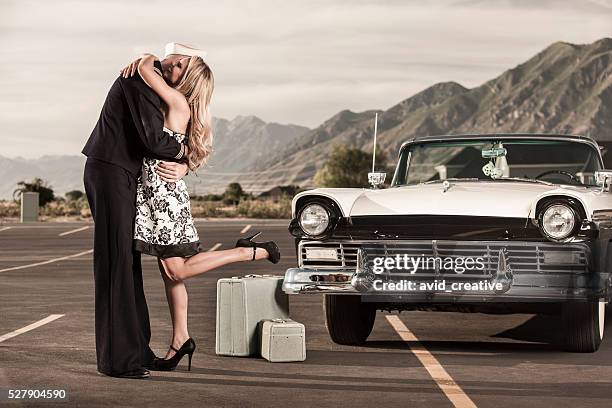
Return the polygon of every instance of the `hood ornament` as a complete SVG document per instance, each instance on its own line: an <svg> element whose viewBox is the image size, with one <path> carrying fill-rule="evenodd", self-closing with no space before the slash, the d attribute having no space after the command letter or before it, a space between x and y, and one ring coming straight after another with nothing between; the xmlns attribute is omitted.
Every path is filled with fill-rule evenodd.
<svg viewBox="0 0 612 408"><path fill-rule="evenodd" d="M442 184L444 194L446 192L453 186L448 180L444 180Z"/></svg>

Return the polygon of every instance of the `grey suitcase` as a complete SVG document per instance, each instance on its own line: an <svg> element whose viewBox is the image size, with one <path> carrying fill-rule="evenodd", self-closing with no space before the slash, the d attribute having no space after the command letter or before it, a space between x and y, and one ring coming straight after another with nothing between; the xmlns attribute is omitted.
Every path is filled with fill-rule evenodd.
<svg viewBox="0 0 612 408"><path fill-rule="evenodd" d="M302 361L306 360L305 328L303 324L294 321L290 319L270 319L261 321L261 356L271 362L289 362Z"/></svg>
<svg viewBox="0 0 612 408"><path fill-rule="evenodd" d="M217 283L216 349L216 354L234 356L247 356L259 353L260 348L258 332L258 324L263 319L288 318L289 314L289 305L288 296L282 290L283 277L268 275L248 275L243 277L236 277L219 279Z"/></svg>

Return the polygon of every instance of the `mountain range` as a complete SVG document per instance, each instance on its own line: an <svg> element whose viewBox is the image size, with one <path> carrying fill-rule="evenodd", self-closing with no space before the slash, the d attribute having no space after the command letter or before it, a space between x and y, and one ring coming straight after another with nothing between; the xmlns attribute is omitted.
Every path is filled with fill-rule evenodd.
<svg viewBox="0 0 612 408"><path fill-rule="evenodd" d="M506 132L565 133L590 135L608 150L612 149L612 38L605 38L589 44L554 43L525 62L474 88L467 88L455 82L438 83L386 109L357 112L346 110L338 112L313 130L301 126L267 123L255 116L239 116L232 120L215 119L214 153L207 167L186 177L192 194L221 193L230 182L239 182L246 191L258 193L279 185L297 184L303 187L311 187L314 174L322 167L334 144L346 144L372 151L374 116L378 113L378 145L384 150L391 161L395 160L398 148L406 140L418 135ZM47 156L36 160L10 159L0 157L0 198L9 197L17 181L42 176L60 193L76 188L82 189L83 156ZM612 157L605 157L612 167Z"/></svg>
<svg viewBox="0 0 612 408"><path fill-rule="evenodd" d="M255 116L238 116L232 120L213 118L214 136L213 142L214 153L208 163L207 172L216 173L216 176L203 175L199 172L188 175L186 180L191 192L201 194L221 192L225 189L230 179L267 156L271 150L281 150L288 144L294 143L298 137L310 130L306 127L288 124L267 123ZM29 181L36 177L46 180L52 187L57 196L71 190L84 190L82 181L83 169L86 158L82 155L72 155L70 156L44 156L37 159L9 158L0 156L0 199L12 198L17 182L24 180Z"/></svg>
<svg viewBox="0 0 612 408"><path fill-rule="evenodd" d="M389 160L395 160L398 149L404 141L416 136L490 132L500 133L509 132L580 134L589 135L607 147L612 141L612 38L605 38L591 44L581 45L559 42L553 44L524 63L477 87L469 89L455 82L438 83L385 110L357 112L341 111L285 148L253 166L247 176L235 178L247 190L259 190L272 185L295 184L311 188L313 175L324 164L333 144L349 144L371 152L373 140L374 113L378 112L378 143L388 154Z"/></svg>

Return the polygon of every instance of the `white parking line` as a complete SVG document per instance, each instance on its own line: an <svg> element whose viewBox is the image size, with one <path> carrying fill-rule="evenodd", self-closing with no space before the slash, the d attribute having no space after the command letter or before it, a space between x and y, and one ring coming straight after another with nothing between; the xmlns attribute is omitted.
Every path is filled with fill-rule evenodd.
<svg viewBox="0 0 612 408"><path fill-rule="evenodd" d="M52 314L47 317L36 322L14 331L0 336L0 343L5 341L9 339L37 328L60 318L64 316L64 314Z"/></svg>
<svg viewBox="0 0 612 408"><path fill-rule="evenodd" d="M9 228L14 229L55 229L59 228L64 227L63 225L53 224L49 225L14 225L9 227Z"/></svg>
<svg viewBox="0 0 612 408"><path fill-rule="evenodd" d="M0 232L8 230L12 228L13 227L2 227L1 229L0 227Z"/></svg>
<svg viewBox="0 0 612 408"><path fill-rule="evenodd" d="M251 224L249 224L245 226L240 232L242 234L243 234L250 230L251 226Z"/></svg>
<svg viewBox="0 0 612 408"><path fill-rule="evenodd" d="M78 232L86 230L90 228L90 226L87 226L83 227L68 231L58 234L58 236L64 236Z"/></svg>
<svg viewBox="0 0 612 408"><path fill-rule="evenodd" d="M222 244L221 243L217 243L214 245L208 250L207 251L207 252L211 252L214 251L220 247L221 247Z"/></svg>
<svg viewBox="0 0 612 408"><path fill-rule="evenodd" d="M87 254L92 253L93 249L85 251L75 254L58 258L51 259L46 261L30 264L13 267L2 269L0 269L0 272L4 272L23 269L52 263L81 256Z"/></svg>
<svg viewBox="0 0 612 408"><path fill-rule="evenodd" d="M475 404L459 386L430 352L422 345L418 339L404 324L397 315L387 315L386 318L393 328L405 342L409 343L409 348L418 359L445 395L456 408L476 408Z"/></svg>

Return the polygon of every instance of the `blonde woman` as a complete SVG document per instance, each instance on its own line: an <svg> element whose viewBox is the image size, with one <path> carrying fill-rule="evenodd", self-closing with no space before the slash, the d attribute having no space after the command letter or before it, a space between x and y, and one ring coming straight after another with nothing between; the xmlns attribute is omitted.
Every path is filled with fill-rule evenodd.
<svg viewBox="0 0 612 408"><path fill-rule="evenodd" d="M164 359L156 359L152 368L159 370L173 370L184 355L188 355L190 371L192 355L195 349L195 343L189 335L187 321L188 298L184 280L215 268L234 262L267 259L274 263L279 262L280 254L277 244L272 241L260 243L251 241L258 233L246 238L239 239L233 249L209 252L200 252L199 237L191 215L189 195L184 181L165 182L155 170L159 163L157 159L145 158L137 187L137 209L134 233L134 246L135 250L158 257L158 262L164 282L173 325L173 333L169 349ZM137 71L145 82L164 102L164 130L167 135L186 145L189 170L195 170L205 164L212 151L213 134L209 107L214 87L213 72L200 56L185 57L176 61L170 67L160 68L169 70L166 77L171 76L174 70L183 74L172 88L156 71L154 55L147 54L123 69L122 75L131 76Z"/></svg>

